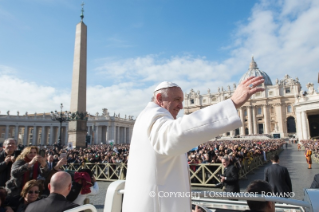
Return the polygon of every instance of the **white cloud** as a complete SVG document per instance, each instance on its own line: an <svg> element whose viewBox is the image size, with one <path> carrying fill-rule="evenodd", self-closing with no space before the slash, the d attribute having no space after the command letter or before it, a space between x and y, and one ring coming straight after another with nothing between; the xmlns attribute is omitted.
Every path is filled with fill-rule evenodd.
<svg viewBox="0 0 319 212"><path fill-rule="evenodd" d="M36 113L49 112L52 110L59 109L60 102L63 102L66 107L64 108L69 108L70 96L69 94L57 91L55 88L51 87L38 85L34 83L27 82L11 75L0 75L0 85L1 95L0 108L1 114L3 114L10 109L10 114L16 114L18 110L23 115L27 110L29 114L30 113L38 112Z"/></svg>

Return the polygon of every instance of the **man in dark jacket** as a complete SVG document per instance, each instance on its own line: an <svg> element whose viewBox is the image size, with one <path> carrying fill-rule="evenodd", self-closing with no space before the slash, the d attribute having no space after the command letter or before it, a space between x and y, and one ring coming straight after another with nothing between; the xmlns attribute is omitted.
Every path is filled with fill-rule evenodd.
<svg viewBox="0 0 319 212"><path fill-rule="evenodd" d="M9 138L4 141L3 146L4 150L1 152L0 153L0 186L5 186L5 184L10 178L11 168L14 158L14 152L17 148L17 144L14 138Z"/></svg>
<svg viewBox="0 0 319 212"><path fill-rule="evenodd" d="M312 183L310 188L314 188L312 189L316 188L319 188L319 174L316 174L314 177L314 179Z"/></svg>
<svg viewBox="0 0 319 212"><path fill-rule="evenodd" d="M225 192L240 192L239 181L239 177L238 170L234 165L230 165L230 161L228 157L227 156L222 159L222 163L224 167L224 174L225 175L221 176L221 183L222 181L225 187Z"/></svg>
<svg viewBox="0 0 319 212"><path fill-rule="evenodd" d="M67 172L61 171L60 171L55 174L51 178L49 186L50 194L48 197L38 201L29 204L25 211L26 212L41 212L45 211L56 212L62 212L69 209L79 206L79 205L67 201L66 197L69 193L71 189L72 184L71 180L71 176Z"/></svg>
<svg viewBox="0 0 319 212"><path fill-rule="evenodd" d="M274 155L271 157L272 165L264 170L264 180L268 182L273 188L275 195L283 195L283 197L289 197L290 192L292 192L292 185L289 173L286 167L280 166L279 163L279 157L278 155Z"/></svg>

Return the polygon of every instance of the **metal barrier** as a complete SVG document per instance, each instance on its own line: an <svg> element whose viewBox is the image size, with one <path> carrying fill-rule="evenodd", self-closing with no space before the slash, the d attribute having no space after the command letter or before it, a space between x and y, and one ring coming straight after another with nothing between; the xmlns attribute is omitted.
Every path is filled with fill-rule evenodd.
<svg viewBox="0 0 319 212"><path fill-rule="evenodd" d="M97 180L104 181L110 181L125 180L127 171L127 165L123 163L91 163L73 164L71 163L63 167L64 170L71 171L77 171L80 169L90 169L94 175ZM220 183L220 178L217 176L220 174L224 174L224 168L221 163L215 163L213 164L190 164L190 180L192 186L214 186L218 183ZM244 160L239 171L239 178L242 179L247 178L247 174L252 173L256 169L261 166L270 161L271 156L274 154L279 154L283 149L279 149L274 151L266 153L266 157L267 161L264 160L264 156L262 155L252 157L250 164L247 160Z"/></svg>

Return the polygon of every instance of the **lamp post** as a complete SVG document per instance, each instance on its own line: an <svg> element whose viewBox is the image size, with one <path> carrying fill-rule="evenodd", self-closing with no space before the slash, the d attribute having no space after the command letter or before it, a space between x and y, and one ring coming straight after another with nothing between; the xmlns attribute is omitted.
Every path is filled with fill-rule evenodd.
<svg viewBox="0 0 319 212"><path fill-rule="evenodd" d="M57 121L60 122L59 131L60 131L59 135L58 144L59 149L61 149L62 144L61 143L61 135L62 131L61 130L62 124L63 122L67 122L71 120L70 119L71 112L64 111L66 112L63 113L62 111L63 105L62 102L60 106L61 110L59 114L56 109L54 113L53 112L52 110L51 113L51 118L53 121Z"/></svg>

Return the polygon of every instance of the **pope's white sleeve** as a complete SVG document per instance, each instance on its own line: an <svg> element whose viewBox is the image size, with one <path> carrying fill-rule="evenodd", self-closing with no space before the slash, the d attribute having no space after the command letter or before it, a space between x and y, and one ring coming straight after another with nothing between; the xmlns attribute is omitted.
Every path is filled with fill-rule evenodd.
<svg viewBox="0 0 319 212"><path fill-rule="evenodd" d="M181 118L175 120L170 117L165 115L158 117L149 129L149 138L154 149L154 150L160 154L171 155L180 155L188 151L198 145L206 142L218 135L237 128L241 126L242 124L232 100L230 99L194 112L189 115L185 115Z"/></svg>

